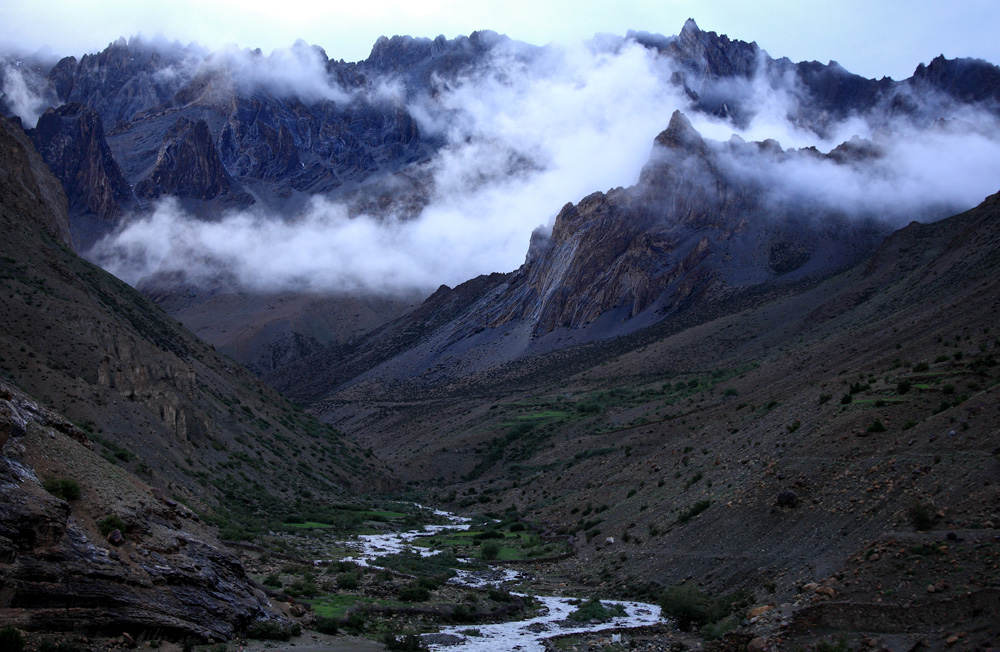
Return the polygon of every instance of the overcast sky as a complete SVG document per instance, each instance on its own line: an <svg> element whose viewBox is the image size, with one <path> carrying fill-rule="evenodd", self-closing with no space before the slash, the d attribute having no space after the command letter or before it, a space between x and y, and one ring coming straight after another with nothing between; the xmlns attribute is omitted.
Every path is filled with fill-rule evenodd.
<svg viewBox="0 0 1000 652"><path fill-rule="evenodd" d="M939 55L977 57L1000 63L1000 3L995 0L694 0L478 0L147 0L3 0L0 4L0 45L15 44L31 52L48 45L58 54L80 54L99 50L120 36L161 34L171 40L195 41L212 49L230 43L266 51L291 45L298 37L324 48L331 58L354 61L366 58L377 36L400 34L433 37L441 33L450 38L479 29L491 29L537 45L578 41L600 32L623 34L630 28L669 35L677 34L687 18L692 16L702 29L757 43L775 57L786 56L793 60L838 60L846 69L870 77L907 78L918 64Z"/></svg>

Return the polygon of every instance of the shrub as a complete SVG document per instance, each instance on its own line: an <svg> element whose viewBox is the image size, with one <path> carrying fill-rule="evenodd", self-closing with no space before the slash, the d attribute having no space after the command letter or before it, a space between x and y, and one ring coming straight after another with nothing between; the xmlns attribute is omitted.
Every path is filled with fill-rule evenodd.
<svg viewBox="0 0 1000 652"><path fill-rule="evenodd" d="M483 544L480 550L480 557L485 560L495 560L499 556L500 550L500 545L494 541L488 541L487 543Z"/></svg>
<svg viewBox="0 0 1000 652"><path fill-rule="evenodd" d="M618 617L627 615L623 606L619 604L604 604L594 597L582 603L575 610L568 615L569 619L579 622L599 621L603 622Z"/></svg>
<svg viewBox="0 0 1000 652"><path fill-rule="evenodd" d="M332 635L336 635L339 630L339 625L336 618L328 617L319 617L314 626L315 630L321 633Z"/></svg>
<svg viewBox="0 0 1000 652"><path fill-rule="evenodd" d="M262 584L270 588L276 589L280 589L282 586L280 579L276 574L270 574L263 579Z"/></svg>
<svg viewBox="0 0 1000 652"><path fill-rule="evenodd" d="M679 629L686 631L720 621L739 609L749 606L753 600L753 596L742 590L728 596L710 596L689 585L677 585L669 588L661 594L659 602L664 614L675 620Z"/></svg>
<svg viewBox="0 0 1000 652"><path fill-rule="evenodd" d="M839 402L843 405L847 405L849 404L853 401L853 397L850 393L843 395Z"/></svg>
<svg viewBox="0 0 1000 652"><path fill-rule="evenodd" d="M267 621L259 620L250 625L246 632L248 638L263 640L273 640L288 641L294 636L299 636L301 633L301 627L297 622L289 625L273 621Z"/></svg>
<svg viewBox="0 0 1000 652"><path fill-rule="evenodd" d="M0 628L0 649L4 652L22 652L25 646L25 641L20 631L11 626Z"/></svg>
<svg viewBox="0 0 1000 652"><path fill-rule="evenodd" d="M880 420L876 419L867 429L867 432L872 433L877 433L887 431L885 427Z"/></svg>
<svg viewBox="0 0 1000 652"><path fill-rule="evenodd" d="M415 585L406 586L399 590L398 596L401 601L408 602L422 602L428 600L430 596L430 592L427 588L414 584Z"/></svg>
<svg viewBox="0 0 1000 652"><path fill-rule="evenodd" d="M932 528L937 518L936 511L932 503L915 502L910 507L907 512L911 524L917 531L925 531Z"/></svg>
<svg viewBox="0 0 1000 652"><path fill-rule="evenodd" d="M814 652L849 652L850 646L844 636L839 636L836 642L834 642L827 640L821 640L815 643L813 647Z"/></svg>
<svg viewBox="0 0 1000 652"><path fill-rule="evenodd" d="M359 584L359 576L355 573L346 572L348 573L341 573L336 576L336 583L339 588L345 590L353 590L357 588Z"/></svg>
<svg viewBox="0 0 1000 652"><path fill-rule="evenodd" d="M315 580L311 575L302 579L297 580L291 584L284 588L284 592L291 597L302 597L311 598L319 596L321 592L317 586Z"/></svg>
<svg viewBox="0 0 1000 652"><path fill-rule="evenodd" d="M705 499L696 502L689 508L680 513L677 518L677 522L682 524L686 523L696 516L709 508L712 502L710 499Z"/></svg>
<svg viewBox="0 0 1000 652"><path fill-rule="evenodd" d="M489 599L499 602L503 602L508 603L513 601L514 597L507 591L496 587L490 586L487 593Z"/></svg>
<svg viewBox="0 0 1000 652"><path fill-rule="evenodd" d="M914 364L911 371L918 372L923 372L928 371L929 365L925 362L919 362Z"/></svg>
<svg viewBox="0 0 1000 652"><path fill-rule="evenodd" d="M911 382L908 380L900 380L897 384L897 393L902 395L908 393L912 386Z"/></svg>
<svg viewBox="0 0 1000 652"><path fill-rule="evenodd" d="M363 611L357 610L348 614L344 627L353 634L359 634L363 632L366 626L367 618Z"/></svg>
<svg viewBox="0 0 1000 652"><path fill-rule="evenodd" d="M80 497L80 486L74 479L51 477L44 481L43 486L50 494L66 501L74 500Z"/></svg>
<svg viewBox="0 0 1000 652"><path fill-rule="evenodd" d="M128 529L124 521L117 514L113 514L100 519L97 523L100 532L105 536L109 535L113 530L117 529L124 534Z"/></svg>

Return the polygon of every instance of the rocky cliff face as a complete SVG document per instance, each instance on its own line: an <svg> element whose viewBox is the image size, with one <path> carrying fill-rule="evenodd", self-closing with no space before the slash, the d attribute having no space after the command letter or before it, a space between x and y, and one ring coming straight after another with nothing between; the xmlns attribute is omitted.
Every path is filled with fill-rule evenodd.
<svg viewBox="0 0 1000 652"><path fill-rule="evenodd" d="M0 381L0 432L12 434L0 447L0 581L4 587L0 600L0 620L23 630L61 630L111 636L156 631L169 638L230 639L256 621L269 621L278 627L292 624L275 612L263 592L250 581L236 557L225 551L192 512L98 457L83 432L61 417ZM80 494L63 500L42 488L42 480L55 477L76 482ZM119 538L103 536L99 523L108 513L120 518Z"/></svg>
<svg viewBox="0 0 1000 652"><path fill-rule="evenodd" d="M80 104L69 104L45 112L39 119L37 126L28 133L36 148L56 176L62 181L73 215L71 224L78 242L91 242L94 236L108 231L126 211L138 209L138 205L130 187L107 144L101 119L97 112Z"/></svg>
<svg viewBox="0 0 1000 652"><path fill-rule="evenodd" d="M433 41L398 37L377 43L369 60L358 64L330 61L321 49L298 44L296 52L307 58L314 57L318 70L313 85L326 77L327 90L283 88L281 81L255 82L254 67L268 65L261 53L239 53L237 63L194 49L151 44L138 39L117 41L99 54L64 59L51 69L48 78L60 101L82 104L97 113L108 132L107 141L128 182L142 200L170 194L186 200L196 214L209 214L221 200L226 206L243 206L255 201L279 213L291 212L301 205L301 196L353 191L357 186L426 159L444 142L421 134L415 118L406 110L405 97L426 92L433 74L455 75L482 57L501 38L478 33L469 38ZM59 161L67 154L45 153L59 177L68 184L83 162ZM403 101L380 95L378 85L402 77ZM69 151L86 152L86 138L80 136ZM72 194L72 203L90 204ZM210 204L199 211L197 202Z"/></svg>
<svg viewBox="0 0 1000 652"><path fill-rule="evenodd" d="M221 198L226 205L247 206L254 201L248 194L241 191L226 170L221 161L207 124L204 120L192 121L180 117L166 135L157 155L153 168L149 175L136 185L136 195L146 199L154 199L166 195L184 199L188 198L205 202Z"/></svg>
<svg viewBox="0 0 1000 652"><path fill-rule="evenodd" d="M537 234L526 263L512 278L509 291L489 308L489 324L495 326L526 319L537 334L560 328L580 328L613 311L627 321L650 309L667 315L693 299L712 300L740 288L820 277L852 264L872 251L889 228L870 219L844 217L775 201L758 182L740 177L731 168L729 162L751 152L779 158L814 157L835 161L840 153L826 156L809 151L787 153L772 143L711 143L703 140L679 111L656 139L653 152L635 187L594 194L561 209L549 236Z"/></svg>

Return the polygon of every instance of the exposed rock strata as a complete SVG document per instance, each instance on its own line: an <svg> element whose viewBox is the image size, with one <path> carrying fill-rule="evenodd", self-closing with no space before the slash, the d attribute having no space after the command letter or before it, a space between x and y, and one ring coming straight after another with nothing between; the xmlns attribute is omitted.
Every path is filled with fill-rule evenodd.
<svg viewBox="0 0 1000 652"><path fill-rule="evenodd" d="M70 631L109 635L155 633L172 638L230 639L253 622L264 619L286 627L291 624L274 612L263 593L253 585L236 557L222 549L193 513L177 503L162 498L47 424L63 419L0 382L0 422L17 426L0 430L14 433L0 455L0 586L0 621L25 630ZM47 474L79 478L82 496L68 503L44 491L33 466L45 464ZM129 535L117 548L106 542L94 523L106 509L119 516L129 527Z"/></svg>

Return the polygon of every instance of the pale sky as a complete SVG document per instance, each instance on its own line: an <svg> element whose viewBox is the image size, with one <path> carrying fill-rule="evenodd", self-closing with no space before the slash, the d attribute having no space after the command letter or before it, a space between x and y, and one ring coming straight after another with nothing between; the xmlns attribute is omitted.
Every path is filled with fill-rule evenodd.
<svg viewBox="0 0 1000 652"><path fill-rule="evenodd" d="M1000 63L1000 2L993 0L624 0L610 1L582 0L352 0L150 0L3 0L0 4L0 48L14 45L31 52L48 45L55 53L79 55L100 50L120 36L161 36L184 43L195 41L212 49L231 43L268 52L291 45L298 37L324 48L330 58L356 61L365 58L379 35L446 36L450 38L487 28L536 45L581 41L601 32L622 35L630 28L668 35L677 34L688 17L693 17L702 29L757 43L775 57L826 62L833 58L850 71L869 77L907 78L918 64L944 53L947 57L970 56Z"/></svg>

